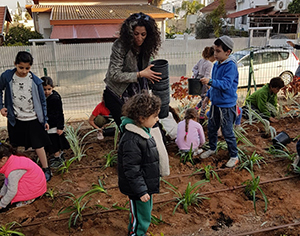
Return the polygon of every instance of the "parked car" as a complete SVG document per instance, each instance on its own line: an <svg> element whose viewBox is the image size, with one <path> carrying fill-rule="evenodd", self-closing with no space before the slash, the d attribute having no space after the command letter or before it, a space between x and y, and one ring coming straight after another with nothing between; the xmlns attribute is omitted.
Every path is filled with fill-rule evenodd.
<svg viewBox="0 0 300 236"><path fill-rule="evenodd" d="M289 84L292 80L295 72L299 65L299 61L298 57L294 54L293 49L288 47L285 48L281 47L266 47L262 48L251 48L239 51L232 54L237 61L238 65L239 78L239 82L238 86L243 87L248 86L249 71L250 59L250 53L252 49L254 53L253 56L253 64L254 78L257 85L261 85L265 84L269 82L271 78L279 76L284 80L285 85ZM253 85L253 80L250 84Z"/></svg>

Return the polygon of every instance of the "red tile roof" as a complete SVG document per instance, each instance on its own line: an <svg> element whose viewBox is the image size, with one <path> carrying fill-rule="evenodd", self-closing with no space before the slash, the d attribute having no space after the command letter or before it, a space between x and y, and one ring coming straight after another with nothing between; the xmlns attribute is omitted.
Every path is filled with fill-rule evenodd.
<svg viewBox="0 0 300 236"><path fill-rule="evenodd" d="M262 11L267 9L271 9L270 10L274 8L273 6L259 6L261 7L251 8L247 9L232 13L232 14L227 15L227 18L236 18L241 16L250 14L256 12Z"/></svg>
<svg viewBox="0 0 300 236"><path fill-rule="evenodd" d="M108 38L117 38L118 36L119 30L121 25L117 24L113 24L115 25L57 25L53 26L52 32L50 38L55 39L89 39Z"/></svg>
<svg viewBox="0 0 300 236"><path fill-rule="evenodd" d="M12 19L7 7L6 6L2 6L1 8L0 6L0 35L4 34L3 33L5 20L6 21L11 22L12 20Z"/></svg>
<svg viewBox="0 0 300 236"><path fill-rule="evenodd" d="M209 13L211 12L219 6L220 0L215 0L215 1L205 7L201 9L200 8L200 12L205 13ZM236 8L236 0L224 0L225 6L225 10L228 11L234 11Z"/></svg>

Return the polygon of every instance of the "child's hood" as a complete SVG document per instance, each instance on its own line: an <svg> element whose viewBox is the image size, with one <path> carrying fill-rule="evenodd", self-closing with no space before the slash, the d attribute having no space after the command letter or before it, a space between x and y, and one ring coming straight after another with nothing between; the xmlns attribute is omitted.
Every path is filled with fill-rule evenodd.
<svg viewBox="0 0 300 236"><path fill-rule="evenodd" d="M120 129L122 133L123 131L124 133L125 129L129 131L137 134L146 139L149 139L151 137L150 133L150 129L148 128L142 128L135 125L133 120L127 117L123 116L124 117L121 117L122 124L121 122Z"/></svg>
<svg viewBox="0 0 300 236"><path fill-rule="evenodd" d="M234 56L230 55L229 56L229 57L220 64L225 64L231 62L231 61L235 63L237 67L237 61Z"/></svg>
<svg viewBox="0 0 300 236"><path fill-rule="evenodd" d="M8 82L12 79L15 72L16 72L16 68L12 69L11 69L4 71L6 72L3 72L4 77L5 77L7 82ZM33 80L37 85L42 84L43 81L30 71L29 72L32 76Z"/></svg>

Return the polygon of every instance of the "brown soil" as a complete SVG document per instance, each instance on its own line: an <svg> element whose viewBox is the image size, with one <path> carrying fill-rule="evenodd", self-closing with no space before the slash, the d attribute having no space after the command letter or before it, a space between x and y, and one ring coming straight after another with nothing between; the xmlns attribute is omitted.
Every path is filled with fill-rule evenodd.
<svg viewBox="0 0 300 236"><path fill-rule="evenodd" d="M271 138L262 138L262 125L250 126L245 126L248 133L247 138L253 143L255 147L248 147L239 142L238 147L250 156L255 149L258 154L263 155L268 164L261 164L260 169L256 164L254 170L255 176L260 176L262 182L287 177L296 177L276 182L261 184L261 188L269 200L268 209L264 213L264 201L261 193L257 190L257 216L254 210L253 201L248 199L244 192L244 187L235 189L231 187L240 185L252 177L247 170L223 168L228 158L228 151L222 150L212 157L204 160L195 157L196 166L180 163L175 143L169 143L167 147L169 155L171 175L164 179L177 187L180 192L184 193L189 182L193 184L206 177L202 174L190 176L196 169L208 165L214 166L223 184L214 179L198 190L211 199L203 200L198 206L194 205L188 207L188 215L183 209L182 204L177 208L176 213L172 214L177 203L173 201L165 201L174 199L175 194L168 189L168 185L161 182L160 194L154 195L153 215L165 221L157 225L151 224L148 231L148 235L170 235L174 236L193 235L237 235L242 233L286 224L295 223L300 219L300 179L292 173L290 165L292 161L286 158L275 158L266 151L272 144ZM54 173L52 180L48 183L48 189L55 189L55 197L53 201L50 197L44 196L38 199L33 204L17 208L11 208L5 212L0 213L1 226L14 220L23 226L20 230L27 236L45 235L49 236L60 235L83 235L87 236L104 235L112 236L127 235L128 211L114 209L113 204L127 208L127 197L120 193L118 187L116 166L103 168L105 161L103 156L113 149L113 138L106 138L102 141L95 139L97 134L93 133L86 138L88 150L80 162L74 162L71 166L70 171L62 176L58 173ZM72 204L66 197L67 192L73 193L77 198L85 192L91 189L93 183L98 183L98 178L100 178L109 195L102 193L97 193L89 197L84 198L83 202L90 199L87 209L83 213L83 221L78 220L76 225L68 229L68 221L70 214L62 214L58 216L59 210ZM292 139L300 134L300 123L298 118L286 118L271 126L276 128L277 132L286 131ZM269 232L261 233L256 235L297 235L300 230L300 226L293 226ZM296 153L296 142L292 142L286 146L291 153ZM81 128L84 133L91 129L86 123ZM73 156L70 149L66 154L67 160ZM209 192L232 188L228 191L212 193ZM109 211L95 206L96 204L105 206ZM27 152L33 157L34 152ZM80 123L72 123L76 127Z"/></svg>

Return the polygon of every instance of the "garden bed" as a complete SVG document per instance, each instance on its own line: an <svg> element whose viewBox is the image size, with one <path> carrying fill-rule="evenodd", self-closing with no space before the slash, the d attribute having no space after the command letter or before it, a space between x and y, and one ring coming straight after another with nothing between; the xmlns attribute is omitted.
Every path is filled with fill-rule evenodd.
<svg viewBox="0 0 300 236"><path fill-rule="evenodd" d="M265 213L265 202L261 193L257 190L256 201L256 215L253 203L244 193L243 182L252 179L250 174L246 169L232 168L223 168L228 159L228 152L220 149L217 154L210 158L200 161L199 156L194 158L195 166L188 162L186 164L180 163L177 146L173 141L167 145L169 155L171 175L163 179L177 188L179 192L184 193L189 183L193 184L205 178L202 172L192 175L198 167L198 169L208 165L213 166L222 183L218 182L216 178L204 184L197 192L204 194L210 200L204 200L198 205L189 206L187 214L180 204L173 215L173 211L177 203L174 201L175 193L170 190L171 186L162 181L159 194L154 195L153 215L157 220L161 219L161 223L151 225L148 231L148 235L169 235L173 236L194 235L244 235L248 232L294 223L294 225L256 234L254 235L297 235L300 230L300 225L297 224L300 218L300 178L292 172L291 164L292 162L289 158L275 157L267 151L272 144L271 138L262 138L262 125L257 123L254 127L249 125L243 126L247 132L246 137L253 143L253 147L246 146L240 142L238 146L242 151L250 155L254 152L264 157L266 164L261 161L260 168L254 164L254 176L260 176L260 187L267 197L269 202ZM117 173L116 165L104 169L105 160L104 156L114 148L113 137L108 137L101 141L96 139L96 134L92 133L85 139L88 150L80 162L76 161L71 164L69 172L62 175L56 172L48 185L48 196L43 196L30 205L17 208L12 208L0 214L1 225L14 221L18 222L23 227L16 230L23 232L26 236L47 235L86 235L105 235L112 236L127 235L128 212L127 197L121 194L118 188ZM82 222L78 219L76 224L69 229L68 224L70 214L58 214L60 210L72 205L70 200L65 199L68 193L72 193L77 199L92 188L92 184L99 184L99 179L108 193L96 193L83 198L82 202L89 200L88 207L82 211L83 217ZM292 139L300 135L300 123L298 118L284 118L279 123L271 124L277 132L286 131ZM291 155L296 152L296 141L287 144L287 148ZM89 132L90 128L86 122L81 128L82 132ZM73 158L73 153L69 150L66 154L66 159ZM80 123L72 123L72 126L77 127ZM27 152L30 156L34 156L34 152ZM7 135L4 130L2 135Z"/></svg>

